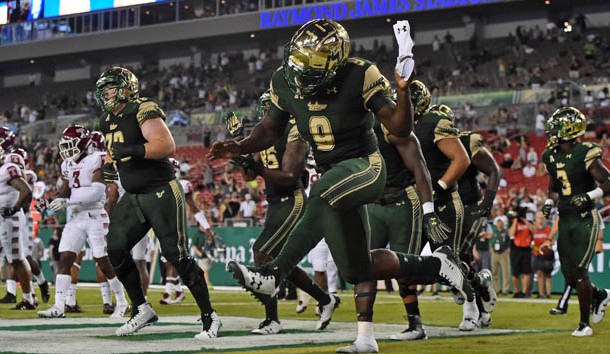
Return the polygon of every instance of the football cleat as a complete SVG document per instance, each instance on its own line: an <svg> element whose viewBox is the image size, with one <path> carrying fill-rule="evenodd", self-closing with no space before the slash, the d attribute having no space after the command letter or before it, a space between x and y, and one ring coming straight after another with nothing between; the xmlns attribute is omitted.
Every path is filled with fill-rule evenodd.
<svg viewBox="0 0 610 354"><path fill-rule="evenodd" d="M65 318L65 315L63 311L54 305L53 306L46 310L42 311L38 311L38 317L43 318Z"/></svg>
<svg viewBox="0 0 610 354"><path fill-rule="evenodd" d="M374 337L358 336L356 340L350 345L336 349L336 353L378 353L379 349L376 341Z"/></svg>
<svg viewBox="0 0 610 354"><path fill-rule="evenodd" d="M296 313L299 314L300 314L306 311L307 308L309 303L309 300L305 300L301 299L302 300L299 300L297 305L296 308Z"/></svg>
<svg viewBox="0 0 610 354"><path fill-rule="evenodd" d="M577 337L581 337L592 336L593 332L591 327L588 324L580 323L578 328L573 332L572 331L572 336Z"/></svg>
<svg viewBox="0 0 610 354"><path fill-rule="evenodd" d="M491 326L492 320L490 314L486 312L482 312L477 323L477 326L480 328L484 328L489 326L490 324Z"/></svg>
<svg viewBox="0 0 610 354"><path fill-rule="evenodd" d="M210 314L203 315L200 319L203 324L203 329L201 333L197 334L194 338L200 340L204 340L209 339L216 338L221 327L222 327L222 323L215 310Z"/></svg>
<svg viewBox="0 0 610 354"><path fill-rule="evenodd" d="M322 330L326 328L330 322L332 315L336 308L338 308L341 302L340 296L333 294L328 296L331 298L329 303L325 305L318 305L320 311L319 319L316 326L315 330Z"/></svg>
<svg viewBox="0 0 610 354"><path fill-rule="evenodd" d="M113 314L115 310L114 306L111 304L103 304L103 313L109 315Z"/></svg>
<svg viewBox="0 0 610 354"><path fill-rule="evenodd" d="M260 301L264 303L267 299L265 297L259 295L264 295L273 297L280 291L276 280L276 276L271 274L263 274L260 270L260 268L253 268L242 265L234 261L230 261L227 265L227 270L231 272L234 277L242 287L249 291Z"/></svg>
<svg viewBox="0 0 610 354"><path fill-rule="evenodd" d="M421 321L421 318L418 314L413 316L409 316L409 327L403 331L397 334L391 335L390 339L399 341L403 341L424 340L428 339L425 329Z"/></svg>
<svg viewBox="0 0 610 354"><path fill-rule="evenodd" d="M10 308L13 310L34 310L36 309L36 305L29 302L25 300L22 300L22 301L15 306L16 307Z"/></svg>
<svg viewBox="0 0 610 354"><path fill-rule="evenodd" d="M175 304L178 303L179 303L184 300L185 296L185 295L184 291L176 291L174 295L173 299L171 303Z"/></svg>
<svg viewBox="0 0 610 354"><path fill-rule="evenodd" d="M48 302L50 298L50 292L48 282L45 281L44 283L40 284L39 285L43 302L44 303L48 303Z"/></svg>
<svg viewBox="0 0 610 354"><path fill-rule="evenodd" d="M124 305L117 305L114 310L112 314L111 313L110 318L120 318L125 317L125 316L130 309L130 306L126 304Z"/></svg>
<svg viewBox="0 0 610 354"><path fill-rule="evenodd" d="M133 314L129 320L125 324L118 328L115 332L117 336L124 336L133 334L140 330L140 329L153 324L158 321L158 317L148 302L140 305L137 309L137 313Z"/></svg>
<svg viewBox="0 0 610 354"><path fill-rule="evenodd" d="M465 302L463 306L463 318L459 326L459 331L472 331L476 328L479 317L479 311L475 301L471 301L469 302Z"/></svg>
<svg viewBox="0 0 610 354"><path fill-rule="evenodd" d="M277 321L275 321L270 319L266 319L262 322L261 322L258 328L251 331L251 333L256 334L266 335L273 334L277 334L281 332L282 328L281 324Z"/></svg>
<svg viewBox="0 0 610 354"><path fill-rule="evenodd" d="M439 272L439 276L451 287L451 291L453 295L454 300L458 305L462 305L466 300L473 301L474 297L474 291L462 272L460 267L457 262L450 247L446 246L440 246L432 255L432 257L438 258L441 264Z"/></svg>
<svg viewBox="0 0 610 354"><path fill-rule="evenodd" d="M487 269L483 269L476 275L478 287L478 291L480 295L482 302L483 307L486 312L491 313L495 308L497 301L497 295L492 282L492 276L491 272Z"/></svg>
<svg viewBox="0 0 610 354"><path fill-rule="evenodd" d="M74 306L65 305L64 313L82 313L83 311L78 304L77 302Z"/></svg>
<svg viewBox="0 0 610 354"><path fill-rule="evenodd" d="M601 299L598 300L594 299L593 310L593 323L596 324L602 321L604 317L605 313L605 309L608 304L609 302L610 304L610 290L606 289L604 290L605 294L605 297Z"/></svg>
<svg viewBox="0 0 610 354"><path fill-rule="evenodd" d="M1 299L0 298L0 303L16 303L16 296L12 294L7 292L5 296Z"/></svg>
<svg viewBox="0 0 610 354"><path fill-rule="evenodd" d="M160 304L163 305L172 304L171 295L167 293L165 293L162 296L161 300L160 298Z"/></svg>
<svg viewBox="0 0 610 354"><path fill-rule="evenodd" d="M567 310L558 308L553 308L549 310L549 313L552 315L563 315L567 313Z"/></svg>

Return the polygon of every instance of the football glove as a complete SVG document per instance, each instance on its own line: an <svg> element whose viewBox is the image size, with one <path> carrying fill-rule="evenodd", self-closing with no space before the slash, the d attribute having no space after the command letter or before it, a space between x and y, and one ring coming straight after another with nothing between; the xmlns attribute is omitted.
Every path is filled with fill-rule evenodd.
<svg viewBox="0 0 610 354"><path fill-rule="evenodd" d="M67 205L67 199L65 198L57 198L55 199L49 203L48 208L53 211L55 212L60 210L66 207Z"/></svg>
<svg viewBox="0 0 610 354"><path fill-rule="evenodd" d="M49 203L47 199L41 198L42 199L38 199L36 204L35 206L35 210L42 214L44 211L44 210L48 208L48 205Z"/></svg>
<svg viewBox="0 0 610 354"><path fill-rule="evenodd" d="M585 193L581 193L583 194L578 194L574 196L570 199L570 205L580 209L585 208L586 208L591 205L591 199L589 195Z"/></svg>
<svg viewBox="0 0 610 354"><path fill-rule="evenodd" d="M119 179L118 173L115 167L114 163L110 162L106 163L102 166L102 177L105 183L113 183Z"/></svg>
<svg viewBox="0 0 610 354"><path fill-rule="evenodd" d="M263 171L263 166L255 160L252 155L246 155L244 156L239 156L235 157L230 161L234 165L243 168L246 173L249 169L258 175L262 175Z"/></svg>
<svg viewBox="0 0 610 354"><path fill-rule="evenodd" d="M423 230L425 234L430 242L435 244L439 244L443 242L448 239L449 235L452 231L438 216L435 212L434 212L423 215Z"/></svg>
<svg viewBox="0 0 610 354"><path fill-rule="evenodd" d="M10 207L12 208L3 208L1 212L2 217L7 218L11 217L12 216L16 213L17 213L19 209L15 207Z"/></svg>
<svg viewBox="0 0 610 354"><path fill-rule="evenodd" d="M121 161L126 160L130 158L138 158L143 159L145 156L145 148L143 144L128 145L128 144L116 142L112 144L111 149L111 156L114 160Z"/></svg>
<svg viewBox="0 0 610 354"><path fill-rule="evenodd" d="M553 204L548 202L545 202L541 209L542 214L547 218L550 216L551 211L553 207Z"/></svg>
<svg viewBox="0 0 610 354"><path fill-rule="evenodd" d="M234 138L243 137L243 133L244 129L242 119L238 118L234 112L228 112L224 117L224 121L228 131L231 137Z"/></svg>

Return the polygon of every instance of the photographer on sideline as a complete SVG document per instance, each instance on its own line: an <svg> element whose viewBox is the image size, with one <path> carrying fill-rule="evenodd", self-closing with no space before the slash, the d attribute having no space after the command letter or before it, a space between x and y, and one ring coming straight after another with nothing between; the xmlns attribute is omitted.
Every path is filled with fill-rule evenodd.
<svg viewBox="0 0 610 354"><path fill-rule="evenodd" d="M509 230L509 235L512 240L510 254L511 264L511 268L513 276L513 284L514 298L522 298L529 297L529 293L532 269L532 252L531 248L532 236L535 229L534 225L526 219L527 207L520 206L515 209L516 215L509 212L509 217L512 217L512 224ZM520 283L520 275L521 277L521 287L519 287Z"/></svg>

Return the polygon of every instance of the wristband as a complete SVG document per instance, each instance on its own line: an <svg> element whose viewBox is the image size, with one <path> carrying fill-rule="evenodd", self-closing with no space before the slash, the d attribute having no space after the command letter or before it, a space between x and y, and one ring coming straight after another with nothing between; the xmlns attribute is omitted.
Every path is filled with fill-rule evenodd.
<svg viewBox="0 0 610 354"><path fill-rule="evenodd" d="M604 191L599 187L596 188L586 193L591 199L592 200L603 197L604 195Z"/></svg>
<svg viewBox="0 0 610 354"><path fill-rule="evenodd" d="M438 184L443 190L447 190L448 188L447 184L443 181L439 179L437 183L438 183Z"/></svg>
<svg viewBox="0 0 610 354"><path fill-rule="evenodd" d="M434 203L432 202L424 202L422 206L423 214L424 215L435 212L434 211Z"/></svg>

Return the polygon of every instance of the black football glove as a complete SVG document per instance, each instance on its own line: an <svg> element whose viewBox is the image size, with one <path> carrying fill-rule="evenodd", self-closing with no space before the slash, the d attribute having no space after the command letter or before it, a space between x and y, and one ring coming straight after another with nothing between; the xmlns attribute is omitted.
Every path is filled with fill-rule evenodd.
<svg viewBox="0 0 610 354"><path fill-rule="evenodd" d="M580 194L578 194L573 196L570 200L570 205L574 206L575 208L580 210L587 209L591 204L591 199L588 194L584 193Z"/></svg>
<svg viewBox="0 0 610 354"><path fill-rule="evenodd" d="M448 239L449 235L452 231L438 216L434 211L423 216L423 233L427 236L429 241L435 244L439 244L443 242Z"/></svg>
<svg viewBox="0 0 610 354"><path fill-rule="evenodd" d="M43 198L39 199L38 199L36 204L35 206L35 210L42 214L47 208L49 203L47 199Z"/></svg>
<svg viewBox="0 0 610 354"><path fill-rule="evenodd" d="M12 208L3 208L1 212L2 217L7 218L11 217L12 216L16 213L17 213L19 209L15 207L10 207Z"/></svg>
<svg viewBox="0 0 610 354"><path fill-rule="evenodd" d="M128 145L128 144L116 142L112 144L111 149L111 157L116 161L121 161L125 159L132 158L136 158L143 159L145 156L145 148L143 144Z"/></svg>
<svg viewBox="0 0 610 354"><path fill-rule="evenodd" d="M236 116L235 112L228 112L223 119L228 130L229 134L233 139L243 137L244 128L242 120Z"/></svg>
<svg viewBox="0 0 610 354"><path fill-rule="evenodd" d="M546 203L542 206L541 211L542 213L547 219L550 215L551 211L553 207L553 204Z"/></svg>
<svg viewBox="0 0 610 354"><path fill-rule="evenodd" d="M486 218L490 216L493 205L493 202L495 198L495 192L487 192L484 198L479 204L477 209L471 212L471 217L474 219L481 218L485 217Z"/></svg>
<svg viewBox="0 0 610 354"><path fill-rule="evenodd" d="M230 161L234 165L243 168L245 172L252 171L258 175L262 175L263 171L263 166L255 160L252 155L248 155L244 156L239 156L235 157Z"/></svg>
<svg viewBox="0 0 610 354"><path fill-rule="evenodd" d="M119 176L117 171L114 165L114 163L110 162L106 163L102 166L102 177L105 183L113 183L118 180Z"/></svg>

